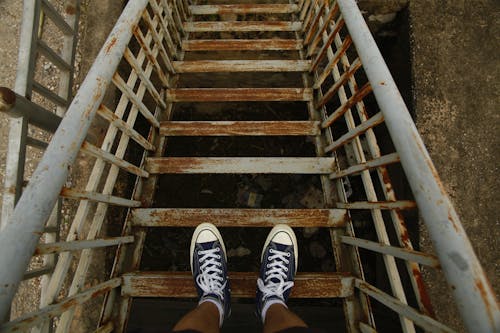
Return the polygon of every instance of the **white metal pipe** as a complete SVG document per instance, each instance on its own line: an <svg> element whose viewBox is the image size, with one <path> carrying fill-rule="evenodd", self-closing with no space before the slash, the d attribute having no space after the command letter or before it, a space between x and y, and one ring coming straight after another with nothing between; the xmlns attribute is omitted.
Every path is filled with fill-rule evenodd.
<svg viewBox="0 0 500 333"><path fill-rule="evenodd" d="M0 318L4 318L10 306L12 299L33 254L43 229L45 223L50 214L68 174L68 170L75 160L81 145L86 136L87 131L104 96L106 90L127 46L132 34L132 27L137 24L149 0L135 0L128 3L100 52L56 133L11 216L9 223L0 233L0 267L4 267L0 272Z"/></svg>
<svg viewBox="0 0 500 333"><path fill-rule="evenodd" d="M474 332L500 332L500 310L493 291L467 237L464 229L440 181L435 168L404 102L360 11L354 0L338 0L341 11L362 62L368 78L372 85L375 97L384 116L385 122L397 151L399 153L402 165L439 258L446 278L453 290L453 294L460 312L469 331Z"/></svg>

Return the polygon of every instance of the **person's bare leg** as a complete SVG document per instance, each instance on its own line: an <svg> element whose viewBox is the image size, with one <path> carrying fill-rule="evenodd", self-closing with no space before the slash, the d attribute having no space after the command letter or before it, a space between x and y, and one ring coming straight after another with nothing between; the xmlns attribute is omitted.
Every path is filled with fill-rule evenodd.
<svg viewBox="0 0 500 333"><path fill-rule="evenodd" d="M178 331L187 330L195 330L204 333L219 333L219 320L220 316L219 311L215 304L209 302L205 302L198 305L195 309L191 311L187 314L177 323L173 329L174 332Z"/></svg>
<svg viewBox="0 0 500 333"><path fill-rule="evenodd" d="M273 304L268 309L265 317L263 333L273 333L278 332L285 329L295 327L307 327L307 326L302 319L292 312L282 304Z"/></svg>

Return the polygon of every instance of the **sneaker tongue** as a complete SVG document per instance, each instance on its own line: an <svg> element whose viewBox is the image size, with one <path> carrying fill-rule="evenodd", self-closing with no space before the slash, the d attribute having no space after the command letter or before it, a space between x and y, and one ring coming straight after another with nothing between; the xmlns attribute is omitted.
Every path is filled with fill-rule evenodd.
<svg viewBox="0 0 500 333"><path fill-rule="evenodd" d="M288 252L291 245L287 245L279 243L273 242L271 242L273 250L274 249L283 252Z"/></svg>
<svg viewBox="0 0 500 333"><path fill-rule="evenodd" d="M212 249L217 247L218 243L217 241L211 241L213 242L197 243L197 245L203 250L207 250Z"/></svg>

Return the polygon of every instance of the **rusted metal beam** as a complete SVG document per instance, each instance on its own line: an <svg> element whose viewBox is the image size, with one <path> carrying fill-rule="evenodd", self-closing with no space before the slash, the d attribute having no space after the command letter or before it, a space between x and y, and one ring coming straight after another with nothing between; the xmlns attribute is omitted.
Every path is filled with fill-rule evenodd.
<svg viewBox="0 0 500 333"><path fill-rule="evenodd" d="M198 225L202 222L209 222L214 224L219 227L271 227L277 224L286 224L292 227L341 227L345 225L347 218L347 211L343 209L203 209L157 208L152 208L150 209L135 209L131 210L131 221L134 226L147 227L194 227Z"/></svg>
<svg viewBox="0 0 500 333"><path fill-rule="evenodd" d="M436 256L418 251L397 247L391 246L386 244L353 237L342 236L341 238L343 243L359 247L373 251L377 253L381 253L393 256L402 259L414 262L423 265L429 266L435 268L439 268L440 266L439 262Z"/></svg>
<svg viewBox="0 0 500 333"><path fill-rule="evenodd" d="M182 49L185 51L230 51L251 50L255 51L264 50L298 50L303 48L303 40L287 39L258 39L254 40L250 39L210 39L208 40L185 40L182 44Z"/></svg>
<svg viewBox="0 0 500 333"><path fill-rule="evenodd" d="M0 326L0 332L9 332L26 331L30 328L36 326L44 321L49 320L58 316L64 312L78 305L81 305L90 300L105 293L110 290L115 288L121 285L121 278L116 278L97 285L71 297L66 298L52 305L49 305L43 308L38 311L26 314L15 320Z"/></svg>
<svg viewBox="0 0 500 333"><path fill-rule="evenodd" d="M185 32L213 32L220 31L243 32L279 31L300 31L302 27L302 22L276 21L226 21L224 22L185 22L184 25Z"/></svg>
<svg viewBox="0 0 500 333"><path fill-rule="evenodd" d="M51 273L54 269L54 266L46 266L39 268L30 270L26 272L25 273L22 279L23 280L27 280L41 276L47 274Z"/></svg>
<svg viewBox="0 0 500 333"><path fill-rule="evenodd" d="M215 102L252 101L307 101L313 99L312 89L304 88L179 88L177 89L169 89L167 92L167 100L170 102Z"/></svg>
<svg viewBox="0 0 500 333"><path fill-rule="evenodd" d="M248 4L239 4L207 5L193 5L189 6L190 10L193 15L203 15L226 14L288 14L297 12L298 8L297 4L255 4L252 3Z"/></svg>
<svg viewBox="0 0 500 333"><path fill-rule="evenodd" d="M318 53L318 54L314 60L310 70L311 72L317 69L318 66L330 47L335 38L344 25L345 21L341 18L336 24L334 28L323 45ZM316 49L311 47L312 48L309 48L308 56L312 55Z"/></svg>
<svg viewBox="0 0 500 333"><path fill-rule="evenodd" d="M330 116L323 121L322 126L324 128L328 127L339 118L346 113L349 109L355 105L371 92L372 90L371 84L368 81L365 85L352 96L343 104L336 109Z"/></svg>
<svg viewBox="0 0 500 333"><path fill-rule="evenodd" d="M455 331L434 319L419 312L406 304L391 296L379 289L362 280L355 279L355 286L362 292L368 295L394 311L413 321L417 325L430 332L444 332L453 333Z"/></svg>
<svg viewBox="0 0 500 333"><path fill-rule="evenodd" d="M115 205L129 207L140 207L142 202L110 195L94 192L85 192L63 187L60 193L61 197L77 200L88 200L90 201L106 203L111 205Z"/></svg>
<svg viewBox="0 0 500 333"><path fill-rule="evenodd" d="M36 249L34 254L37 255L57 253L65 252L70 251L76 251L86 249L106 247L113 246L126 243L131 243L135 240L133 236L126 236L124 237L114 237L102 239L87 240L66 242L66 241L54 243L43 244L39 244Z"/></svg>
<svg viewBox="0 0 500 333"><path fill-rule="evenodd" d="M364 202L336 203L336 208L348 209L375 210L373 209L380 210L399 210L414 209L418 207L414 201L400 200L398 201L380 201L374 202L368 201Z"/></svg>
<svg viewBox="0 0 500 333"><path fill-rule="evenodd" d="M350 141L355 138L364 133L370 129L382 123L384 120L383 113L379 112L368 120L351 130L347 133L342 136L334 142L325 148L325 151L328 152L335 150L343 146Z"/></svg>
<svg viewBox="0 0 500 333"><path fill-rule="evenodd" d="M196 61L177 61L173 63L174 68L176 72L181 73L228 72L304 72L309 70L311 62L307 60L198 60Z"/></svg>
<svg viewBox="0 0 500 333"><path fill-rule="evenodd" d="M319 121L170 121L160 123L160 134L167 136L315 136L321 133Z"/></svg>
<svg viewBox="0 0 500 333"><path fill-rule="evenodd" d="M146 168L150 173L157 174L171 173L172 174L289 174L328 174L332 172L335 159L331 158L311 157L313 158L301 157L297 158L291 157L215 157L199 158L189 157L185 158L179 157L170 157L166 158L148 158Z"/></svg>
<svg viewBox="0 0 500 333"><path fill-rule="evenodd" d="M158 121L151 112L144 104L140 98L136 94L119 75L117 72L113 77L113 82L118 89L133 103L150 124L159 129L159 123Z"/></svg>
<svg viewBox="0 0 500 333"><path fill-rule="evenodd" d="M336 67L340 59L344 56L346 52L352 44L352 39L348 35L344 40L340 48L338 48L336 52L329 61L328 65L324 69L319 75L314 84L313 88L316 89L320 88L323 83L327 77L331 75L332 70Z"/></svg>
<svg viewBox="0 0 500 333"><path fill-rule="evenodd" d="M358 58L351 65L348 70L344 72L340 78L326 91L316 105L317 110L322 107L328 103L335 95L338 91L338 89L346 83L362 65Z"/></svg>
<svg viewBox="0 0 500 333"><path fill-rule="evenodd" d="M140 134L136 131L124 121L122 119L115 115L115 113L110 110L105 106L101 105L97 111L97 114L108 121L114 126L119 129L124 133L135 141L145 149L151 151L153 151L157 148L152 144Z"/></svg>
<svg viewBox="0 0 500 333"><path fill-rule="evenodd" d="M343 170L334 173L330 175L330 179L336 179L352 175L367 170L390 164L400 162L399 155L396 153L392 153L366 162L355 165Z"/></svg>
<svg viewBox="0 0 500 333"><path fill-rule="evenodd" d="M119 158L114 155L110 153L87 142L84 142L81 148L82 152L103 160L109 163L113 164L126 171L141 177L149 177L149 173L142 169L123 159Z"/></svg>
<svg viewBox="0 0 500 333"><path fill-rule="evenodd" d="M197 295L191 272L136 272L123 275L122 295L133 297L196 297ZM294 286L291 297L300 298L337 298L352 296L353 286L353 278L346 274L342 273L304 273L298 272L294 281ZM229 272L229 276L231 283L231 291L232 297L255 297L255 293L257 273L251 272Z"/></svg>

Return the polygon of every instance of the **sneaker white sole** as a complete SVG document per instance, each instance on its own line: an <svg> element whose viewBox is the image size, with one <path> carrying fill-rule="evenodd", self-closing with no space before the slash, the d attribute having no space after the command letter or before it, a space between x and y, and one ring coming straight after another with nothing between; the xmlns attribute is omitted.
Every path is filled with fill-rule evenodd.
<svg viewBox="0 0 500 333"><path fill-rule="evenodd" d="M214 233L216 236L222 247L222 249L227 263L226 249L221 235L216 226L210 223L203 223L199 225L198 225L193 234L190 247L190 262L191 272L193 272L193 255L196 242L197 239L199 235L202 231L208 230Z"/></svg>
<svg viewBox="0 0 500 333"><path fill-rule="evenodd" d="M288 234L292 240L293 248L294 248L295 266L295 271L297 271L298 265L298 243L294 232L292 228L287 225L283 224L278 224L271 230L264 244L263 249L261 255L261 261L262 263L264 252L265 250L268 245L275 236L277 234L280 232L284 232Z"/></svg>

